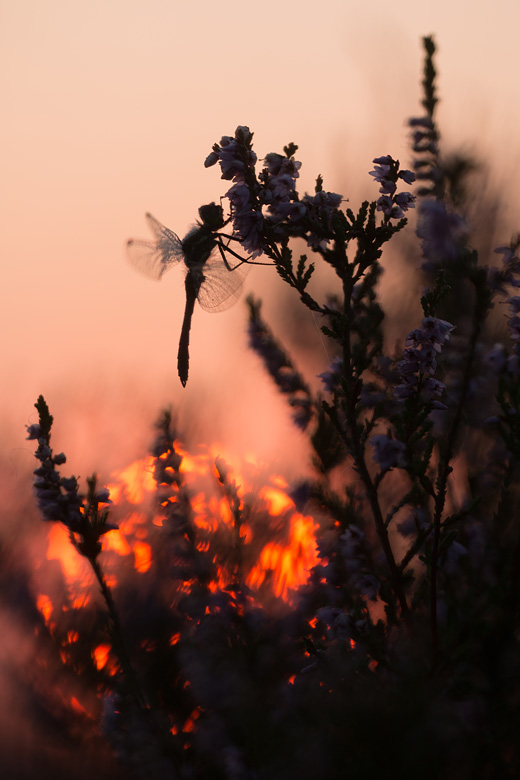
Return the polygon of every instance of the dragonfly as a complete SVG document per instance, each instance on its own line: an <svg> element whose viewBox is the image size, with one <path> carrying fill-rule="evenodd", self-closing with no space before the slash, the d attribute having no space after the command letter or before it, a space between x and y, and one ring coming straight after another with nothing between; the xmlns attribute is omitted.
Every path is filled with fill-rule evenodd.
<svg viewBox="0 0 520 780"><path fill-rule="evenodd" d="M185 274L185 285L186 301L177 357L178 374L182 385L186 386L189 370L189 343L192 318L196 300L207 312L221 312L232 306L239 299L248 267L245 260L223 243L222 235L217 232L226 225L221 206L211 203L199 209L200 219L182 240L171 230L163 225L148 212L145 217L154 236L154 241L131 239L127 241L127 254L130 264L138 271L154 280L160 280L170 268L179 264ZM225 256L226 251L240 261L232 268Z"/></svg>

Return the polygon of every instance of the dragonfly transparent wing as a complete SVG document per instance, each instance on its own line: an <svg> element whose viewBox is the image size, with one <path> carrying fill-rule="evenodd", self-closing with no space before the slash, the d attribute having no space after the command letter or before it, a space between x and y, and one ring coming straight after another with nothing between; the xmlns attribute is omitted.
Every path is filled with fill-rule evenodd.
<svg viewBox="0 0 520 780"><path fill-rule="evenodd" d="M155 241L132 240L127 241L127 256L130 263L135 269L152 279L160 280L164 273L184 258L181 241L175 233L164 226L150 214L146 214L147 221L155 237Z"/></svg>
<svg viewBox="0 0 520 780"><path fill-rule="evenodd" d="M202 308L209 312L221 312L232 306L241 295L243 284L249 268L245 263L230 271L226 267L218 253L214 252L206 262L202 269L204 280L200 287L197 298Z"/></svg>

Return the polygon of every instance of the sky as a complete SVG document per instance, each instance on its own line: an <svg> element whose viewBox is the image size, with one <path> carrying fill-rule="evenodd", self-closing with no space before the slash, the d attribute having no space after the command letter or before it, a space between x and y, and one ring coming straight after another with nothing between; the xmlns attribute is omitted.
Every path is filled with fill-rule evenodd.
<svg viewBox="0 0 520 780"><path fill-rule="evenodd" d="M219 315L196 311L192 330L190 380L183 390L176 375L176 354L183 309L183 284L174 270L158 285L135 273L125 261L124 246L128 237L148 237L144 215L148 210L182 237L193 223L200 205L220 198L227 188L216 169L202 166L213 144L241 123L253 129L259 158L294 140L302 163L301 190L311 191L318 172L325 177L325 188L356 201L377 195L368 173L373 158L386 153L410 162L406 118L419 114L423 35L434 34L438 47L439 120L444 142L478 150L489 160L496 182L507 181L512 225L518 200L518 126L520 99L517 46L520 6L515 0L411 2L328 0L264 0L260 6L237 3L113 0L78 2L71 0L0 2L0 92L4 115L0 126L1 334L1 431L12 475L32 464L32 449L24 440L25 425L35 421L34 401L43 392L55 414L57 447L67 452L74 471L117 468L147 448L153 418L169 402L178 411L180 427L195 439L216 438L241 451L275 459L281 439L298 443L285 407L246 345L246 311L242 303ZM256 268L248 276L245 289L263 297L265 314L275 329L287 327L288 345L299 327L319 340L317 324L307 312L300 312L301 323L286 323L292 312L278 292L281 282L269 268ZM321 371L327 367L328 351L323 344Z"/></svg>

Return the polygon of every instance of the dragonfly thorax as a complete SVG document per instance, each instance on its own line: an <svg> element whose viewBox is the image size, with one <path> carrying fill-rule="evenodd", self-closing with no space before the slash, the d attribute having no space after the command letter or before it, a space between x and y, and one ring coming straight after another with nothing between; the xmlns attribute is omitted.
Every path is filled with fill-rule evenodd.
<svg viewBox="0 0 520 780"><path fill-rule="evenodd" d="M182 241L182 249L184 254L186 266L191 269L197 267L202 268L211 255L217 244L218 239L213 232L208 227L201 225L193 228Z"/></svg>

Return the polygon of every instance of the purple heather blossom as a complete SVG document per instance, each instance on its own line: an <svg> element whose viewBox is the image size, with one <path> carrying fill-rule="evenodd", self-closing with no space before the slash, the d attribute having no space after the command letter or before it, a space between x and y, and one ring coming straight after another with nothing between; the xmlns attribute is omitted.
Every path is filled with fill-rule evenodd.
<svg viewBox="0 0 520 780"><path fill-rule="evenodd" d="M305 194L302 200L308 207L310 209L316 210L321 216L325 213L328 219L330 219L335 211L339 206L342 200L342 196L336 193L328 192L322 190L312 195Z"/></svg>
<svg viewBox="0 0 520 780"><path fill-rule="evenodd" d="M433 130L433 124L432 120L428 115L423 117L415 118L411 118L407 121L410 127L421 127L427 129Z"/></svg>
<svg viewBox="0 0 520 780"><path fill-rule="evenodd" d="M104 487L97 491L95 497L98 503L103 503L107 504L112 503L110 496L110 492L108 488Z"/></svg>
<svg viewBox="0 0 520 780"><path fill-rule="evenodd" d="M244 126L240 126L236 129L234 137L224 136L221 139L220 144L214 144L213 150L208 156L205 161L205 167L210 167L218 162L221 164L221 175L223 179L237 182L244 182L246 177L246 173L249 168L253 168L257 160L256 154L250 147L252 135L248 128Z"/></svg>
<svg viewBox="0 0 520 780"><path fill-rule="evenodd" d="M381 184L379 190L381 197L377 200L376 211L381 211L387 219L400 219L404 216L404 212L414 206L415 196L407 192L400 193L396 195L397 186L397 182L399 178L410 185L415 179L415 174L411 171L407 170L399 171L399 161L395 161L392 157L388 156L379 157L374 159L375 169L369 173L375 180Z"/></svg>
<svg viewBox="0 0 520 780"><path fill-rule="evenodd" d="M337 386L340 380L343 367L343 358L337 355L331 362L328 369L317 376L321 379L325 389L327 392L332 393Z"/></svg>
<svg viewBox="0 0 520 780"><path fill-rule="evenodd" d="M445 205L442 201L432 198L425 198L420 202L417 233L422 240L425 261L422 266L426 270L431 270L440 263L447 262L453 262L459 258L467 235L467 227L463 218L452 212L448 212Z"/></svg>
<svg viewBox="0 0 520 780"><path fill-rule="evenodd" d="M511 313L508 319L508 326L510 337L513 343L513 351L516 356L520 355L520 296L512 296L506 301L509 305L509 309Z"/></svg>
<svg viewBox="0 0 520 780"><path fill-rule="evenodd" d="M299 170L302 164L291 157L289 158L276 153L269 153L265 158L266 168L269 175L266 186L260 194L261 201L266 205L272 218L278 223L289 216L298 217L299 211L290 209L296 198L296 180L299 176Z"/></svg>
<svg viewBox="0 0 520 780"><path fill-rule="evenodd" d="M251 207L250 193L249 189L244 183L236 182L226 194L230 202L231 214L235 233L241 240L246 251L250 253L253 258L259 256L262 252L260 245L260 241L263 228L263 217L261 213Z"/></svg>
<svg viewBox="0 0 520 780"><path fill-rule="evenodd" d="M368 173L373 176L376 181L381 183L387 181L389 176L392 175L392 167L395 167L395 162L391 156L387 155L372 159L375 166L374 170Z"/></svg>
<svg viewBox="0 0 520 780"><path fill-rule="evenodd" d="M306 208L309 221L313 224L317 223L321 226L324 222L327 229L332 230L332 219L342 200L342 195L335 193L321 190L312 195L307 194L302 198L302 202ZM306 239L308 246L315 250L326 250L329 241L329 237L323 235L320 230L312 230L307 233Z"/></svg>
<svg viewBox="0 0 520 780"><path fill-rule="evenodd" d="M484 362L491 370L496 375L502 373L506 366L507 355L505 346L500 343L496 343L484 358Z"/></svg>
<svg viewBox="0 0 520 780"><path fill-rule="evenodd" d="M428 515L424 507L417 506L419 507L412 507L410 512L403 520L398 523L398 529L403 536L408 536L415 535L418 530L424 530L428 524Z"/></svg>
<svg viewBox="0 0 520 780"><path fill-rule="evenodd" d="M394 201L396 210L400 211L399 218L403 217L403 212L407 211L410 208L415 208L415 196L408 192L401 192L394 197Z"/></svg>
<svg viewBox="0 0 520 780"><path fill-rule="evenodd" d="M415 181L416 177L415 173L409 170L402 170L398 172L398 177L402 179L406 184L411 184Z"/></svg>
<svg viewBox="0 0 520 780"><path fill-rule="evenodd" d="M391 217L392 213L393 205L393 201L391 197L387 195L382 195L377 201L377 206L376 204L377 211L382 211L386 217Z"/></svg>
<svg viewBox="0 0 520 780"><path fill-rule="evenodd" d="M33 424L26 427L27 431L27 440L31 440L40 439L42 430L40 424Z"/></svg>
<svg viewBox="0 0 520 780"><path fill-rule="evenodd" d="M448 340L454 326L444 320L430 316L423 319L421 327L413 330L407 335L406 342L407 346L403 352L403 357L397 366L402 382L394 388L394 399L399 400L405 400L415 393L419 384L419 377L426 377L422 384L422 390L425 400L432 401L434 408L439 409L447 408L437 400L441 395L445 387L440 381L432 379L437 367L436 358L446 340Z"/></svg>
<svg viewBox="0 0 520 780"><path fill-rule="evenodd" d="M288 157L275 153L268 153L264 159L268 172L271 177L277 177L287 175L293 180L299 177L299 170L301 167L301 162L295 160L294 157Z"/></svg>
<svg viewBox="0 0 520 780"><path fill-rule="evenodd" d="M406 456L406 447L404 443L394 439L385 434L379 434L370 438L369 443L374 447L373 459L378 464L382 471L386 471L391 468L398 467L404 467L407 461Z"/></svg>

